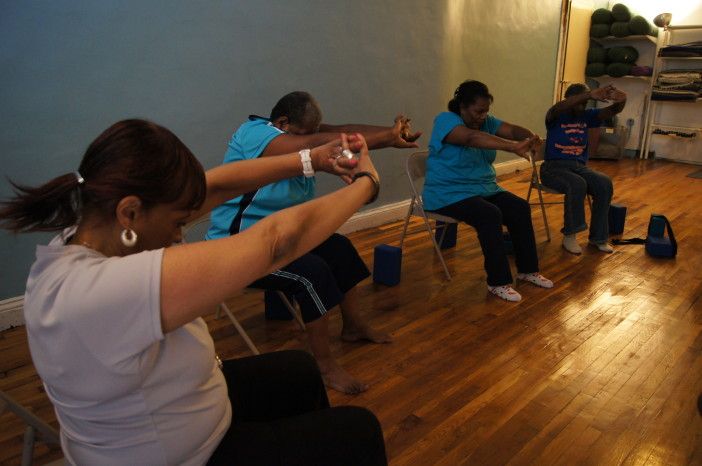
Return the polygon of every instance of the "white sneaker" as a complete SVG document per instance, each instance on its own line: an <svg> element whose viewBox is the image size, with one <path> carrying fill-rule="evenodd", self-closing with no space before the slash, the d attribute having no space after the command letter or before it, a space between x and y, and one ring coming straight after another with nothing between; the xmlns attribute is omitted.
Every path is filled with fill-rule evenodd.
<svg viewBox="0 0 702 466"><path fill-rule="evenodd" d="M613 249L611 245L605 242L606 243L597 243L589 242L589 244L595 247L599 250L606 253L613 253Z"/></svg>
<svg viewBox="0 0 702 466"><path fill-rule="evenodd" d="M507 301L514 302L519 302L522 298L520 294L509 285L498 286L494 287L488 285L489 292L502 299Z"/></svg>
<svg viewBox="0 0 702 466"><path fill-rule="evenodd" d="M564 236L562 245L564 249L570 253L576 255L582 254L582 250L580 246L577 242L576 235L572 234L573 235L566 235Z"/></svg>
<svg viewBox="0 0 702 466"><path fill-rule="evenodd" d="M517 279L525 281L533 284L540 287L547 288L553 288L553 282L537 272L527 273L529 274L519 273L517 275Z"/></svg>

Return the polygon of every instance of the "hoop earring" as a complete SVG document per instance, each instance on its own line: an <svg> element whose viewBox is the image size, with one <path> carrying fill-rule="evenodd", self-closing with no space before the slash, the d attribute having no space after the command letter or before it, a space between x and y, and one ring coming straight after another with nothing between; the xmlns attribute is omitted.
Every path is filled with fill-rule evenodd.
<svg viewBox="0 0 702 466"><path fill-rule="evenodd" d="M133 247L136 245L138 236L133 230L127 228L122 231L120 237L122 244L126 247Z"/></svg>

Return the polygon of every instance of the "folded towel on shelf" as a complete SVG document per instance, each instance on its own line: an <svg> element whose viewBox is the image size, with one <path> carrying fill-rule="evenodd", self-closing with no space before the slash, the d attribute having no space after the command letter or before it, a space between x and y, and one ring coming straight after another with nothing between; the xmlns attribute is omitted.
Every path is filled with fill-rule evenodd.
<svg viewBox="0 0 702 466"><path fill-rule="evenodd" d="M671 45L661 48L659 52L659 56L664 57L702 57L702 41L689 42L691 43Z"/></svg>
<svg viewBox="0 0 702 466"><path fill-rule="evenodd" d="M684 90L665 89L653 88L651 100L659 100L682 101L693 101L697 100L700 96L699 92Z"/></svg>

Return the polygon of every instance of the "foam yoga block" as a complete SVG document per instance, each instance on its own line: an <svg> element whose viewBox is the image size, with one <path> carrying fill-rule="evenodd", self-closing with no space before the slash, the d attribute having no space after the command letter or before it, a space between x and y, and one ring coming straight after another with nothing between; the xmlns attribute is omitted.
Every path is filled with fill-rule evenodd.
<svg viewBox="0 0 702 466"><path fill-rule="evenodd" d="M611 204L609 210L609 234L615 235L622 234L624 231L627 207L619 204Z"/></svg>
<svg viewBox="0 0 702 466"><path fill-rule="evenodd" d="M374 251L373 282L395 287L400 281L401 271L402 251L400 248L382 244L375 246Z"/></svg>
<svg viewBox="0 0 702 466"><path fill-rule="evenodd" d="M435 239L439 245L440 249L446 249L455 247L457 239L457 223L452 223L446 224L443 222L437 221L436 225L435 234ZM441 243L441 238L445 227L446 231L443 240Z"/></svg>
<svg viewBox="0 0 702 466"><path fill-rule="evenodd" d="M631 64L635 63L639 56L638 52L635 48L628 46L622 46L620 47L613 47L607 50L607 57L609 62L616 63L626 63Z"/></svg>

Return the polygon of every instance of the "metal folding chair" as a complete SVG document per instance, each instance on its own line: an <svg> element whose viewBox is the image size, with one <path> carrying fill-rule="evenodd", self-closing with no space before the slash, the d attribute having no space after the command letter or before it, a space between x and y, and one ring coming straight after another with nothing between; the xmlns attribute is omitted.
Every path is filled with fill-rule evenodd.
<svg viewBox="0 0 702 466"><path fill-rule="evenodd" d="M410 186L411 196L410 205L405 220L402 235L400 241L400 248L402 248L405 239L410 217L413 215L421 217L434 247L436 253L443 267L447 279L451 281L451 276L440 249L439 243L442 243L447 230L444 226L439 242L436 241L434 229L429 221L431 220L443 222L446 225L459 222L456 219L425 210L422 201L421 192L426 172L426 163L428 156L428 151L420 151L412 154L407 158L406 165L406 170Z"/></svg>
<svg viewBox="0 0 702 466"><path fill-rule="evenodd" d="M30 411L18 403L4 392L0 390L0 413L4 412L6 409L13 413L24 421L27 425L24 436L21 464L23 466L28 466L32 464L33 460L33 451L35 442L38 438L45 443L51 445L60 445L59 433L47 423L39 418ZM49 464L53 465L63 464L63 460L58 460Z"/></svg>

